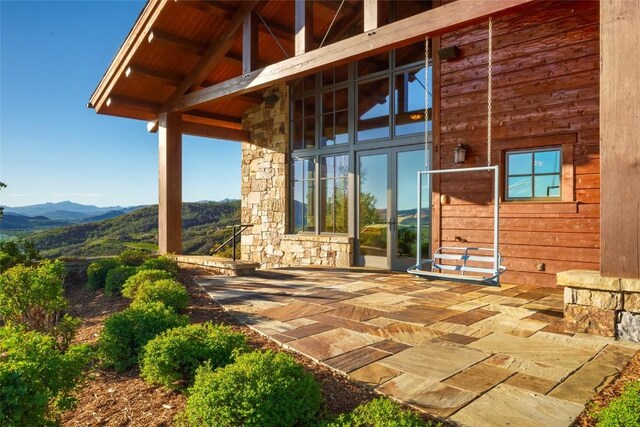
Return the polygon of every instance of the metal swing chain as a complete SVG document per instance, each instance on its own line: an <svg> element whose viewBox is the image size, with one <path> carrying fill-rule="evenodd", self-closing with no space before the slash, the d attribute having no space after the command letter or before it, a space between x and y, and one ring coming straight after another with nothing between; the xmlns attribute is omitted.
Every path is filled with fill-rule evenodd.
<svg viewBox="0 0 640 427"><path fill-rule="evenodd" d="M425 42L425 97L424 101L425 105L424 110L424 119L425 123L424 138L424 150L425 170L430 170L430 162L428 150L428 143L429 145L428 136L428 104L429 92L428 94L429 86L429 37L426 35Z"/></svg>
<svg viewBox="0 0 640 427"><path fill-rule="evenodd" d="M492 17L489 17L488 30L488 88L487 103L488 103L487 116L487 166L491 166L492 140L492 66L493 44L493 30Z"/></svg>

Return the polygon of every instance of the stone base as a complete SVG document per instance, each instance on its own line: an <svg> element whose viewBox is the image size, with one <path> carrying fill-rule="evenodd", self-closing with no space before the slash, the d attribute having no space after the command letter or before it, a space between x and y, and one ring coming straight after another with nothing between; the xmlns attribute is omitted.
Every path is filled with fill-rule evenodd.
<svg viewBox="0 0 640 427"><path fill-rule="evenodd" d="M615 337L616 315L616 310L608 310L596 307L573 304L565 304L564 313L565 331L575 333L584 333L609 337Z"/></svg>
<svg viewBox="0 0 640 427"><path fill-rule="evenodd" d="M610 337L614 336L621 339L640 342L640 279L604 277L597 271L574 270L558 273L557 282L559 286L564 286L564 299L565 329L569 332L579 332Z"/></svg>
<svg viewBox="0 0 640 427"><path fill-rule="evenodd" d="M261 265L258 264L239 260L235 261L226 258L207 256L183 255L173 255L172 258L181 263L203 266L211 270L217 274L229 276L242 276L254 274L256 269Z"/></svg>

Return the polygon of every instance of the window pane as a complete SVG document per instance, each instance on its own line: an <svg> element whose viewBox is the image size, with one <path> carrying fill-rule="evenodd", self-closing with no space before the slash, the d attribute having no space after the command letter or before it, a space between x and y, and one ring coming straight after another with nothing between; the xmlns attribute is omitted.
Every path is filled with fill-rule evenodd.
<svg viewBox="0 0 640 427"><path fill-rule="evenodd" d="M307 117L313 117L315 114L315 97L311 96L304 98L304 116Z"/></svg>
<svg viewBox="0 0 640 427"><path fill-rule="evenodd" d="M337 111L335 114L335 144L344 144L348 143L348 113L347 109L342 111Z"/></svg>
<svg viewBox="0 0 640 427"><path fill-rule="evenodd" d="M534 176L534 186L535 190L534 197L560 197L560 182L559 175L546 175L542 176Z"/></svg>
<svg viewBox="0 0 640 427"><path fill-rule="evenodd" d="M304 148L302 130L302 120L294 120L292 126L292 145L294 150Z"/></svg>
<svg viewBox="0 0 640 427"><path fill-rule="evenodd" d="M305 231L315 231L314 205L314 191L315 165L312 159L298 159L294 161L293 174L293 228L294 232Z"/></svg>
<svg viewBox="0 0 640 427"><path fill-rule="evenodd" d="M294 213L294 232L303 231L304 227L304 220L306 216L306 212L307 206L305 205L304 192L304 182L294 182L294 208L293 206Z"/></svg>
<svg viewBox="0 0 640 427"><path fill-rule="evenodd" d="M387 78L368 83L362 84L358 86L358 121L357 138L359 141L389 137L389 110L390 106L389 97L389 83Z"/></svg>
<svg viewBox="0 0 640 427"><path fill-rule="evenodd" d="M305 231L311 232L315 231L315 181L311 180L306 181L305 194Z"/></svg>
<svg viewBox="0 0 640 427"><path fill-rule="evenodd" d="M560 173L560 150L553 150L551 151L542 151L534 153L534 174L553 173Z"/></svg>
<svg viewBox="0 0 640 427"><path fill-rule="evenodd" d="M509 153L508 156L508 169L507 173L509 176L516 175L523 175L528 174L529 176L532 172L532 153Z"/></svg>
<svg viewBox="0 0 640 427"><path fill-rule="evenodd" d="M424 133L425 121L424 113L425 103L425 72L424 68L419 70L414 70L403 73L396 76L396 88L394 97L396 105L395 128L395 135L403 135L420 133Z"/></svg>
<svg viewBox="0 0 640 427"><path fill-rule="evenodd" d="M508 180L508 189L507 198L532 198L532 180L530 175L526 177L510 177Z"/></svg>
<svg viewBox="0 0 640 427"><path fill-rule="evenodd" d="M321 187L323 196L322 200L321 209L321 216L322 222L321 227L321 231L326 232L334 232L334 180L332 179L322 180L322 187Z"/></svg>
<svg viewBox="0 0 640 427"><path fill-rule="evenodd" d="M335 105L334 106L335 110L347 110L348 108L348 91L345 87L345 89L340 89L335 91L334 94L334 101Z"/></svg>
<svg viewBox="0 0 640 427"><path fill-rule="evenodd" d="M385 51L385 53L374 56L360 60L357 64L358 72L358 77L364 76L375 72L387 70L389 67L389 53Z"/></svg>
<svg viewBox="0 0 640 427"><path fill-rule="evenodd" d="M329 114L322 114L322 131L321 146L331 146L335 144L334 128L333 117L334 119L333 112Z"/></svg>
<svg viewBox="0 0 640 427"><path fill-rule="evenodd" d="M335 233L348 233L348 200L347 179L336 179L335 192Z"/></svg>
<svg viewBox="0 0 640 427"><path fill-rule="evenodd" d="M348 155L338 155L336 156L329 156L321 158L322 173L321 180L321 232L344 233L348 232L348 191L347 187L348 165Z"/></svg>

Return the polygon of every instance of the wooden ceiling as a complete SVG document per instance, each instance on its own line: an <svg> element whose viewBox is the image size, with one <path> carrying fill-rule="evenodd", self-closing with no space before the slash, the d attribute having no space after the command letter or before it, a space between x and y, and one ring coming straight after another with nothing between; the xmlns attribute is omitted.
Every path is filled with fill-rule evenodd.
<svg viewBox="0 0 640 427"><path fill-rule="evenodd" d="M158 113L185 94L243 75L243 22L249 13L257 26L257 68L276 63L294 55L294 2L277 0L259 1L151 0L147 4L88 103L97 113L149 121L156 121ZM363 32L363 8L360 0L324 0L313 2L313 28L312 47L318 47L326 36L324 46ZM202 105L198 109L183 112L185 121L233 129L241 129L241 115L251 106L262 102L262 93L247 93L236 97Z"/></svg>

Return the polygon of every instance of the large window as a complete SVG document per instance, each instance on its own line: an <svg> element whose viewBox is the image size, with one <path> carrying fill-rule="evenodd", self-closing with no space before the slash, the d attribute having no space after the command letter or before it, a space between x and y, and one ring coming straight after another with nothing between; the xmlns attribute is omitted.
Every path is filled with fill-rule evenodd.
<svg viewBox="0 0 640 427"><path fill-rule="evenodd" d="M294 161L293 176L293 228L295 232L311 232L315 231L315 216L314 212L315 188L315 164L313 159L298 159Z"/></svg>
<svg viewBox="0 0 640 427"><path fill-rule="evenodd" d="M427 105L431 108L431 94L427 87L426 71L424 64L424 42L376 55L299 79L290 86L290 128L292 157L291 202L290 231L295 232L324 233L349 233L357 230L349 230L349 204L355 201L355 189L350 187L357 181L348 177L354 174L356 151L383 148L392 145L412 145L424 143L425 128L431 132L430 113L425 119L425 92L428 98Z"/></svg>
<svg viewBox="0 0 640 427"><path fill-rule="evenodd" d="M322 195L321 204L321 232L340 233L348 233L348 155L337 155L335 156L326 156L321 158L321 191Z"/></svg>
<svg viewBox="0 0 640 427"><path fill-rule="evenodd" d="M537 199L561 199L561 148L546 148L546 149L506 151L506 196L508 200Z"/></svg>

